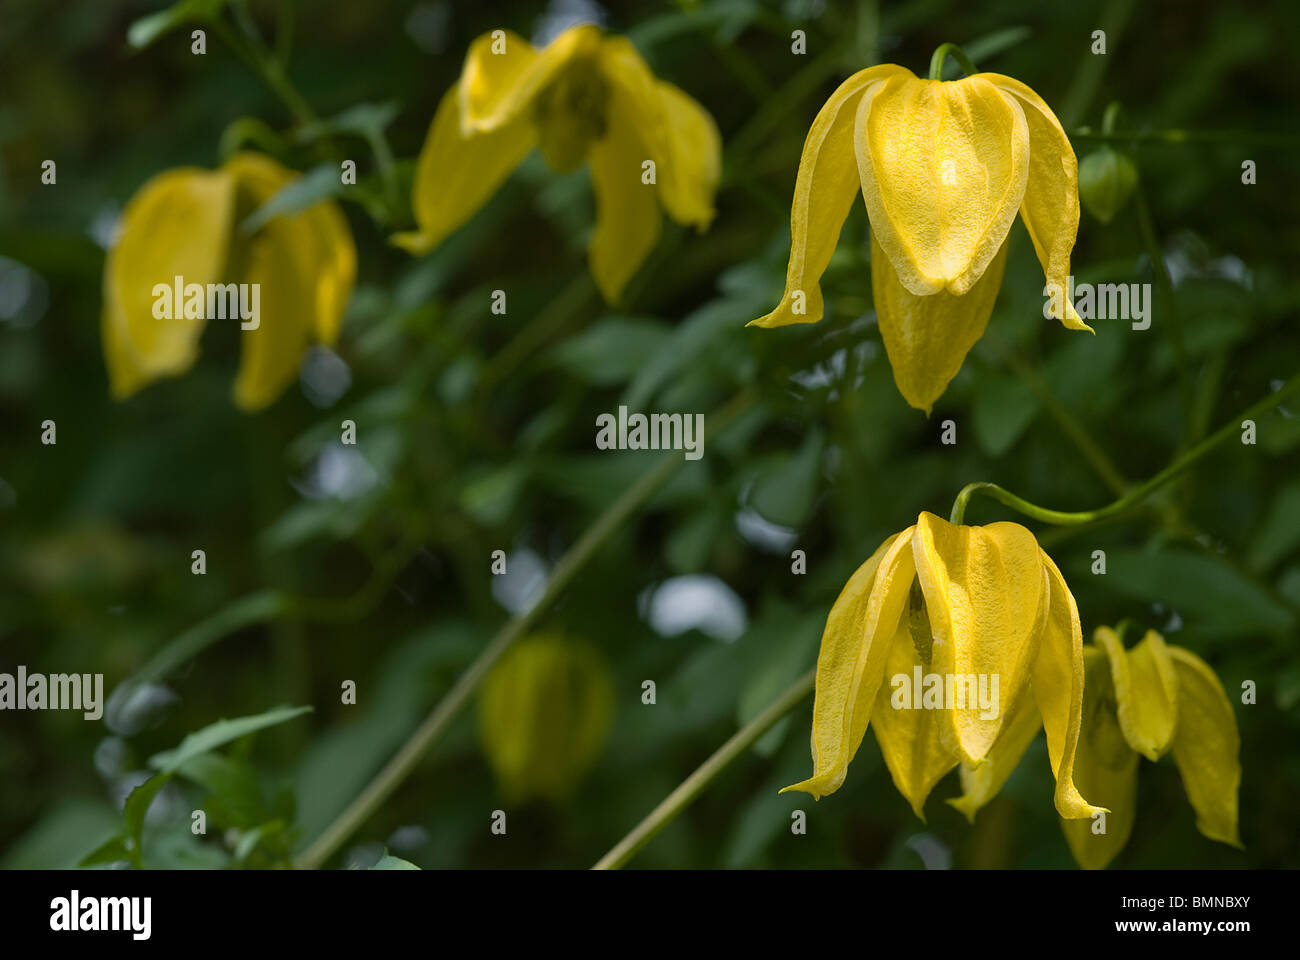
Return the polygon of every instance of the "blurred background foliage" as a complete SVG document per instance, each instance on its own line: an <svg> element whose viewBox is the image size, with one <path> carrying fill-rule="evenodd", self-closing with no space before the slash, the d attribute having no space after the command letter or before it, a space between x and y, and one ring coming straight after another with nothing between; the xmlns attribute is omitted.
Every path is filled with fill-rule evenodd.
<svg viewBox="0 0 1300 960"><path fill-rule="evenodd" d="M155 756L215 721L300 704L315 710L206 752L163 786L143 829L146 866L274 866L319 833L375 774L511 614L533 602L558 560L613 500L661 461L659 453L595 451L595 416L618 409L713 412L741 389L755 400L620 527L538 624L589 643L610 665L615 707L601 758L567 801L511 806L508 837L489 833L490 812L506 803L482 754L474 708L463 710L436 749L329 864L371 865L386 850L423 867L589 866L722 742L813 663L827 610L850 573L883 539L982 479L1059 510L1096 507L1296 372L1300 358L1294 38L1300 34L1300 7L1203 3L726 0L607 4L312 0L296 7L289 77L320 118L335 150L358 161L362 183L342 199L360 250L360 275L336 353L316 348L304 359L300 386L260 416L240 416L229 399L238 345L233 329L208 329L196 368L120 404L110 402L99 337L103 253L122 205L149 176L181 164L214 167L242 138L304 172L330 160L323 139L298 136L286 106L210 31L206 56L191 55L188 25L132 52L127 28L159 7L147 0L5 0L0 62L0 670L101 672L119 693L101 722L58 711L0 715L0 866L71 866L122 829L121 805ZM1072 260L1077 281L1155 283L1151 330L1100 319L1092 338L1043 319L1042 274L1022 225L1013 226L1007 274L989 330L928 420L900 398L874 326L865 211L855 208L825 281L827 320L771 332L744 327L779 300L788 249L788 206L805 131L841 78L880 59L922 72L942 41L961 42L980 67L1015 76L1042 94L1071 132L1098 130L1108 102L1123 104L1119 132L1189 131L1186 140L1118 139L1139 170L1139 193L1105 226L1085 214ZM1200 837L1171 760L1141 766L1137 824L1117 867L1295 867L1300 816L1300 412L1282 409L1259 422L1257 446L1230 443L1139 512L1097 528L1036 531L1072 584L1086 629L1132 617L1210 660L1235 702L1245 679L1259 684L1258 703L1236 708L1242 734L1241 853ZM577 13L631 36L656 70L713 111L727 147L718 219L702 237L671 226L619 312L599 303L584 263L593 216L586 171L556 177L535 154L477 217L429 257L413 260L385 240L410 225L409 180L427 126L474 36L501 26L543 40ZM950 774L917 821L892 785L869 735L842 790L822 802L776 791L810 770L805 702L646 848L633 865L705 867L1064 867L1072 864L1055 816L1043 738L972 828L941 800L959 792ZM252 0L251 20L273 37L280 5ZM1011 519L998 505L977 500L967 521ZM191 837L189 811L204 806L208 836ZM338 443L343 418L356 420L358 445ZM508 291L507 315L489 312L491 290ZM207 575L190 574L191 550L207 551ZM793 810L808 811L807 836L790 834ZM506 576L488 573L495 549L509 554ZM44 159L57 160L57 186L39 182ZM57 446L39 443L44 419L57 421ZM1089 573L1094 549L1108 552L1107 575ZM1241 184L1242 160L1258 163L1258 185ZM945 419L957 422L957 446L938 442ZM791 574L791 550L807 552L807 575ZM807 55L791 54L793 29L807 31ZM1165 262L1172 290L1162 291L1151 250ZM1095 29L1107 30L1107 54L1089 52ZM386 143L397 160L387 181L379 159ZM657 704L641 703L646 679L657 682ZM1073 135L1081 159L1099 144Z"/></svg>

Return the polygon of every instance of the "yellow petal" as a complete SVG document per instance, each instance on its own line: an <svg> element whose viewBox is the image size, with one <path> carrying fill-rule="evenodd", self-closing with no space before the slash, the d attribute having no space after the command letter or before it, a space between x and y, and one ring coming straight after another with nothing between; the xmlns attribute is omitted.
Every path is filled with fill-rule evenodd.
<svg viewBox="0 0 1300 960"><path fill-rule="evenodd" d="M854 115L865 90L893 75L911 73L894 65L877 65L858 72L842 83L818 112L806 138L798 170L791 213L791 249L785 290L781 302L772 312L751 322L751 326L769 327L816 322L823 317L824 303L819 281L834 252L843 224L861 187L854 151Z"/></svg>
<svg viewBox="0 0 1300 960"><path fill-rule="evenodd" d="M105 264L102 332L113 397L121 400L157 378L182 373L194 363L205 319L184 317L184 303L173 304L173 319L155 319L155 285L163 283L174 290L175 277L182 276L184 285L216 283L223 278L230 238L235 194L231 178L224 173L185 167L159 174L143 185L127 204L122 215L118 239L109 252Z"/></svg>
<svg viewBox="0 0 1300 960"><path fill-rule="evenodd" d="M818 799L837 790L843 782L849 765L861 743L883 678L887 658L907 601L915 571L911 552L912 527L887 541L853 574L830 611L822 640L817 667L811 738L814 772L811 778L783 789L806 791Z"/></svg>
<svg viewBox="0 0 1300 960"><path fill-rule="evenodd" d="M630 106L624 93L616 88L612 91L605 136L591 146L589 162L596 203L596 225L588 247L591 271L606 302L612 305L620 302L624 289L656 244L660 235L662 216L654 186L642 182L642 164L647 156L647 150L636 126L637 113Z"/></svg>
<svg viewBox="0 0 1300 960"><path fill-rule="evenodd" d="M1196 813L1197 827L1206 837L1241 848L1238 832L1238 793L1241 777L1239 754L1240 741L1232 705L1215 673L1206 662L1184 648L1170 646L1168 650L1177 671L1179 683L1178 720L1172 751L1181 775L1185 791Z"/></svg>
<svg viewBox="0 0 1300 960"><path fill-rule="evenodd" d="M1138 756L1127 744L1114 708L1114 692L1106 654L1092 645L1085 647L1085 690L1081 729L1074 765L1075 783L1095 802L1107 806L1110 812L1102 817L1061 821L1062 829L1076 861L1085 869L1104 869L1125 846L1131 834L1135 817Z"/></svg>
<svg viewBox="0 0 1300 960"><path fill-rule="evenodd" d="M1030 161L1029 139L1023 110L980 75L946 83L899 75L866 92L858 106L855 125L855 146L862 188L872 227L906 290L920 297L944 290L957 295L966 293L984 273L1002 246L1024 196Z"/></svg>
<svg viewBox="0 0 1300 960"><path fill-rule="evenodd" d="M297 376L303 351L312 339L333 343L355 278L356 252L345 218L335 203L324 201L295 214L273 218L250 239L237 242L237 256L241 269L239 281L259 285L259 322L256 328L241 331L242 355L234 390L236 405L251 412L270 405ZM268 157L253 153L240 153L222 168L236 180L241 215L259 207L299 176Z"/></svg>
<svg viewBox="0 0 1300 960"><path fill-rule="evenodd" d="M705 229L714 218L714 197L721 172L721 138L712 116L700 104L674 85L657 80L635 47L624 37L609 37L602 45L600 55L601 72L611 90L618 91L609 104L609 110L633 109L632 125L640 132L648 159L655 161L657 191L664 208L674 221Z"/></svg>
<svg viewBox="0 0 1300 960"><path fill-rule="evenodd" d="M600 30L592 25L580 25L566 30L542 51L537 51L522 37L508 30L493 31L477 38L470 46L458 85L460 123L463 135L497 130L524 116L538 95L577 57L593 55L600 44Z"/></svg>
<svg viewBox="0 0 1300 960"><path fill-rule="evenodd" d="M926 296L915 296L904 287L873 231L871 245L872 285L878 323L897 387L908 404L929 414L935 402L960 370L968 352L984 333L1001 285L1005 266L1006 248L1005 243L985 272L966 294L959 296L943 291Z"/></svg>
<svg viewBox="0 0 1300 960"><path fill-rule="evenodd" d="M1148 631L1143 640L1130 651L1125 651L1117 634L1109 628L1101 627L1095 631L1094 640L1109 658L1110 672L1115 692L1119 725L1130 747L1155 762L1167 751L1173 739L1177 717L1178 679L1173 662L1162 637L1154 631Z"/></svg>
<svg viewBox="0 0 1300 960"><path fill-rule="evenodd" d="M960 811L973 823L977 812L994 798L1019 764L1026 750L1042 728L1042 722L1032 697L1023 697L981 764L975 765L962 763L959 770L963 792L960 797L948 800L949 804Z"/></svg>
<svg viewBox="0 0 1300 960"><path fill-rule="evenodd" d="M1041 553L1042 561L1048 574L1049 607L1037 658L1033 667L1031 685L1046 732L1050 763L1056 780L1055 805L1060 816L1066 819L1088 818L1105 808L1093 805L1084 799L1074 782L1073 771L1080 732L1084 684L1082 633L1076 603L1058 569L1047 554Z"/></svg>
<svg viewBox="0 0 1300 960"><path fill-rule="evenodd" d="M1042 626L1045 587L1041 552L1032 534L1020 524L1003 522L982 526L955 525L932 514L921 513L913 540L915 563L933 633L936 669L957 679L986 677L988 684L998 683L995 710L981 710L977 699L963 691L963 704L947 712L963 762L977 764L983 760L1004 726L1009 708L1019 703L1028 684Z"/></svg>
<svg viewBox="0 0 1300 960"><path fill-rule="evenodd" d="M923 810L926 799L936 783L957 765L958 760L944 729L945 710L923 708L921 686L915 682L918 668L922 677L929 672L929 665L922 662L906 623L902 622L895 632L885 670L885 683L880 686L870 723L897 789L906 798L917 817L925 821Z"/></svg>
<svg viewBox="0 0 1300 960"><path fill-rule="evenodd" d="M413 187L412 206L419 230L395 235L391 242L416 255L429 251L468 220L492 195L535 145L537 138L536 128L530 116L522 116L489 132L475 133L468 137L462 136L457 88L445 94L435 115L418 158Z"/></svg>
<svg viewBox="0 0 1300 960"><path fill-rule="evenodd" d="M1070 272L1069 259L1076 239L1080 212L1078 189L1078 164L1070 143L1059 121L1048 105L1028 86L1010 77L991 73L981 75L1021 107L1028 128L1030 161L1028 178L1020 211L1049 285L1055 285L1062 293L1060 300L1064 306L1064 315L1055 316L1069 329L1093 331L1082 319L1064 294Z"/></svg>

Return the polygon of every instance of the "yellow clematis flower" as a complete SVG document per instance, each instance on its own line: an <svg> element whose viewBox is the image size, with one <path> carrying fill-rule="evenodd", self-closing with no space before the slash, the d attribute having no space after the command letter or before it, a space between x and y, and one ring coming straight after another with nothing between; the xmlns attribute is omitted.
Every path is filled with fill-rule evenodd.
<svg viewBox="0 0 1300 960"><path fill-rule="evenodd" d="M1058 569L1026 528L1008 521L982 526L954 525L930 513L921 513L916 525L886 540L852 576L829 613L818 658L812 732L813 776L784 790L803 790L818 798L839 789L870 722L894 782L919 817L935 783L960 763L991 798L1006 777L997 778L1013 751L1017 762L1023 749L1027 715L1046 726L1050 762L1056 781L1054 802L1061 817L1086 818L1098 811L1075 788L1073 777L1083 698L1082 636L1076 605ZM974 692L986 683L993 696L981 702Z"/></svg>
<svg viewBox="0 0 1300 960"><path fill-rule="evenodd" d="M567 799L599 756L609 732L615 702L610 671L604 659L591 646L559 636L545 634L525 639L506 652L485 679L479 696L479 727L485 754L504 795L513 803L538 797L558 803Z"/></svg>
<svg viewBox="0 0 1300 960"><path fill-rule="evenodd" d="M242 355L234 390L235 404L250 413L270 405L297 375L302 352L311 340L333 345L355 277L357 255L346 219L336 204L325 200L299 213L272 219L250 236L238 224L298 176L265 155L241 152L216 171L183 167L159 174L146 182L125 206L117 239L106 257L101 330L112 395L121 401L157 379L184 374L197 359L199 339L208 320L206 296L203 310L184 310L179 302L172 305L173 318L159 317L157 285L172 286L180 276L185 286L236 283L258 285L256 328L241 329Z"/></svg>
<svg viewBox="0 0 1300 960"><path fill-rule="evenodd" d="M471 45L458 84L443 96L419 157L412 198L418 231L396 235L392 242L417 255L432 249L476 212L536 145L557 173L589 164L596 201L596 226L589 244L590 268L606 302L615 303L660 236L662 207L674 221L705 230L714 216L713 202L720 175L721 139L710 113L676 86L657 79L630 41L583 24L567 30L541 51L511 31L499 30L479 37Z"/></svg>
<svg viewBox="0 0 1300 960"><path fill-rule="evenodd" d="M1104 824L1082 821L1061 823L1075 860L1086 869L1102 869L1125 847L1134 823L1139 755L1154 762L1171 750L1196 817L1198 830L1208 838L1241 848L1238 832L1238 790L1240 782L1239 737L1232 706L1216 674L1203 660L1184 648L1167 645L1159 633L1149 630L1139 644L1126 651L1114 629L1099 627L1085 650L1087 675L1082 731L1074 770L1081 788L1111 809Z"/></svg>
<svg viewBox="0 0 1300 960"><path fill-rule="evenodd" d="M878 322L897 386L909 404L928 413L986 327L1003 276L1006 238L1018 211L1026 226L1049 284L1066 285L1079 217L1077 161L1065 133L1051 109L1031 88L1009 77L984 72L955 81L922 80L898 65L877 65L854 74L835 91L814 120L800 159L791 216L792 246L784 295L774 311L750 323L762 327L817 322L825 312L820 283L856 194L860 188L871 224L872 283ZM1064 296L1063 309L1052 312L1069 330L1090 330Z"/></svg>

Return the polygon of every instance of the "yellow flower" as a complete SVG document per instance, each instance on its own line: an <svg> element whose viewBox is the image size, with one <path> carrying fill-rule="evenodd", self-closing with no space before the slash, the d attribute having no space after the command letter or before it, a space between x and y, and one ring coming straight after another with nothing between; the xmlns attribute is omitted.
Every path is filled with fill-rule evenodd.
<svg viewBox="0 0 1300 960"><path fill-rule="evenodd" d="M355 277L357 255L346 219L335 203L324 201L294 215L273 218L250 236L239 227L242 221L298 176L264 155L241 152L216 171L181 167L155 176L142 186L124 208L117 240L107 255L104 274L104 305L101 328L111 393L122 400L159 378L180 375L193 365L212 304L224 319L241 325L242 354L233 399L242 410L253 411L269 406L297 375L302 352L311 340L333 345ZM256 285L257 318L243 323L234 313L230 287L213 296L209 284L237 284ZM183 291L195 284L196 299L172 295L176 282Z"/></svg>
<svg viewBox="0 0 1300 960"><path fill-rule="evenodd" d="M586 25L569 28L540 52L513 32L501 30L480 36L470 47L459 82L443 96L419 157L412 202L419 231L396 235L392 242L417 255L432 249L478 210L535 145L556 172L568 172L588 162L596 199L596 226L589 245L590 268L605 299L614 304L656 243L661 229L660 204L675 221L705 229L714 216L713 200L720 174L720 137L712 117L698 103L674 85L658 80L627 38L603 35L597 27Z"/></svg>
<svg viewBox="0 0 1300 960"><path fill-rule="evenodd" d="M580 780L598 758L607 738L615 700L608 665L592 647L559 636L542 635L523 640L503 655L482 683L479 702L479 727L485 754L503 792L512 803L538 797L559 803L570 797Z"/></svg>
<svg viewBox="0 0 1300 960"><path fill-rule="evenodd" d="M997 778L1012 751L1017 762L1025 746L1026 714L1045 725L1058 813L1067 818L1089 817L1097 810L1078 793L1072 778L1083 697L1082 635L1075 603L1058 569L1026 528L1006 521L985 526L956 525L923 512L916 525L889 539L853 574L829 614L818 658L812 732L813 776L785 790L803 790L818 798L839 789L870 721L895 784L919 817L933 785L961 762L964 782L971 776L982 781L972 788L991 798L1006 777Z"/></svg>
<svg viewBox="0 0 1300 960"><path fill-rule="evenodd" d="M1045 102L1026 85L1003 75L983 73L952 82L923 80L897 65L880 65L860 71L845 81L822 107L807 136L798 172L791 216L792 244L784 296L775 310L750 324L767 327L816 322L825 312L820 283L859 186L866 203L872 234L872 283L878 322L897 386L909 404L928 413L985 329L1002 279L1006 237L1018 211L1027 228L1049 284L1065 289L1079 217L1076 157L1059 122ZM1063 295L1063 312L1052 305L1052 314L1071 330L1090 330Z"/></svg>
<svg viewBox="0 0 1300 960"><path fill-rule="evenodd" d="M1113 629L1100 627L1085 650L1087 675L1082 731L1074 770L1081 788L1111 809L1105 820L1066 822L1061 825L1076 861L1086 869L1103 869L1125 846L1134 824L1139 754L1154 762L1171 750L1196 817L1198 830L1209 838L1241 848L1238 832L1239 741L1232 705L1210 665L1186 649L1168 645L1156 631L1148 631L1141 642L1127 652Z"/></svg>

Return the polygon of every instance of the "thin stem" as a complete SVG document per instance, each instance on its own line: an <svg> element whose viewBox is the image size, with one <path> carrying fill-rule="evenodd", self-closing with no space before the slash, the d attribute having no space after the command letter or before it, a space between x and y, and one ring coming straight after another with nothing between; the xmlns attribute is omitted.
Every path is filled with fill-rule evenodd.
<svg viewBox="0 0 1300 960"><path fill-rule="evenodd" d="M623 524L686 462L679 451L666 453L657 464L610 506L559 561L539 600L529 609L506 622L453 687L376 776L352 802L296 860L297 868L318 869L398 788L460 712L492 666L509 647L540 620L578 574ZM754 394L744 389L709 418L705 437L714 436L757 402Z"/></svg>
<svg viewBox="0 0 1300 960"><path fill-rule="evenodd" d="M1223 425L1214 433L1182 454L1157 474L1108 505L1091 511L1068 512L1046 509L1029 502L992 483L982 482L969 484L958 493L950 515L951 523L963 524L966 508L972 496L980 493L1040 522L1063 526L1071 526L1096 522L1121 514L1139 503L1201 459L1220 443L1240 430L1240 424L1247 419L1253 419L1279 405L1289 396L1300 390L1300 374L1296 374L1278 389Z"/></svg>
<svg viewBox="0 0 1300 960"><path fill-rule="evenodd" d="M942 76L945 59L950 56L957 62L967 76L973 76L979 72L973 63L960 46L954 43L942 43L933 53L930 65L929 79L935 81L942 80Z"/></svg>
<svg viewBox="0 0 1300 960"><path fill-rule="evenodd" d="M764 710L729 739L676 788L628 834L592 867L597 870L619 869L635 856L646 844L698 797L725 768L747 750L774 725L808 696L814 688L815 670L810 670L796 681Z"/></svg>
<svg viewBox="0 0 1300 960"><path fill-rule="evenodd" d="M1090 142L1157 143L1174 145L1191 144L1218 144L1239 145L1250 144L1268 146L1295 147L1300 145L1300 137L1292 135L1268 133L1256 131L1193 131L1181 129L1170 129L1147 131L1109 132L1094 132L1091 128L1083 127L1070 132L1070 139Z"/></svg>

